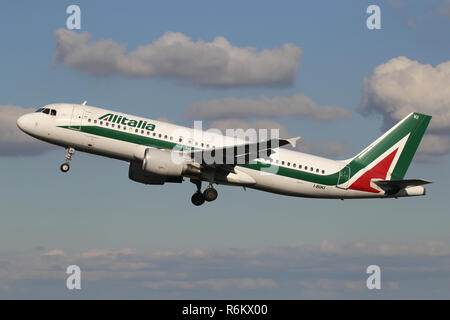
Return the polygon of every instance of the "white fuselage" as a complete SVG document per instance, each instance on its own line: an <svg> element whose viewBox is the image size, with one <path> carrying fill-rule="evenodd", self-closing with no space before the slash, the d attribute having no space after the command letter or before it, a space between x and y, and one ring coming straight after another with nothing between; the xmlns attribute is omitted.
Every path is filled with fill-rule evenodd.
<svg viewBox="0 0 450 320"><path fill-rule="evenodd" d="M164 122L129 115L117 112L90 106L73 104L53 104L45 107L56 110L56 115L40 113L27 114L18 120L18 126L26 133L38 139L63 147L130 162L136 159L147 148L151 147L162 148L166 145L177 144L196 149L208 149L234 145L246 142L239 139L205 131L201 131ZM346 166L347 161L338 161L281 148L278 148L276 153L271 156L272 160L264 159L256 159L253 166L239 165L235 168L236 174L225 184L245 186L256 189L291 196L323 198L349 198L386 197L383 191L375 194L356 190L351 190L335 184L325 183ZM111 119L115 117L114 121L105 121L100 118L112 113ZM130 119L136 122L135 126L130 125Z"/></svg>

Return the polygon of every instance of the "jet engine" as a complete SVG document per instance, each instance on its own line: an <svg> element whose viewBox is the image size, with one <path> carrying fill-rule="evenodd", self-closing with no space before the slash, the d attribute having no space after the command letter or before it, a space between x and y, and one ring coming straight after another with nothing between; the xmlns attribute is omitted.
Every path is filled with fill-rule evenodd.
<svg viewBox="0 0 450 320"><path fill-rule="evenodd" d="M142 161L134 161L130 163L129 174L129 178L134 181L146 184L157 184L161 185L167 182L179 183L183 181L183 176L194 178L198 178L201 174L201 170L200 167L195 165L190 159L174 156L171 151L152 148L146 148Z"/></svg>

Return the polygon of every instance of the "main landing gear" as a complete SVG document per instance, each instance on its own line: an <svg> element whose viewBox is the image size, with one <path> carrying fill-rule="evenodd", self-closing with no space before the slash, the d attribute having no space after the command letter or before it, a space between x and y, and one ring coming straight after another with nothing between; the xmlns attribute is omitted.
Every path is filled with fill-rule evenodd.
<svg viewBox="0 0 450 320"><path fill-rule="evenodd" d="M65 173L69 171L70 167L70 162L72 159L73 154L75 153L75 149L73 148L68 148L67 154L66 157L66 162L64 163L60 166L60 170Z"/></svg>
<svg viewBox="0 0 450 320"><path fill-rule="evenodd" d="M201 182L200 180L196 180L194 181L190 181L197 185L197 191L192 195L191 199L192 203L196 206L198 206L202 205L206 201L210 202L216 200L218 195L218 193L216 189L210 183L203 193L201 191Z"/></svg>

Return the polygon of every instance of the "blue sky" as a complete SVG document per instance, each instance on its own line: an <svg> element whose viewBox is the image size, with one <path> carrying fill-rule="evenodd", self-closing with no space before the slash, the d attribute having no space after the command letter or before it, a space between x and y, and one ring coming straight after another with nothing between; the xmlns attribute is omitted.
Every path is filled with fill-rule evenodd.
<svg viewBox="0 0 450 320"><path fill-rule="evenodd" d="M391 110L418 106L416 111L433 114L435 123L429 143L414 160L406 177L433 180L426 197L394 200L363 200L347 201L292 198L238 188L219 187L219 200L201 208L191 206L192 183L148 187L128 180L126 163L79 153L75 155L70 173L63 176L57 167L64 161L64 150L29 141L25 144L11 119L3 115L0 124L0 170L2 177L0 184L0 298L58 297L199 298L205 297L280 298L365 298L450 297L448 282L439 280L450 273L450 246L448 200L449 179L448 134L450 127L445 112L450 109L448 73L436 67L450 60L450 44L448 40L450 4L446 1L392 1L188 1L136 1L129 4L122 1L46 1L44 6L24 1L3 1L0 12L0 38L2 42L0 89L0 108L34 108L54 102L83 102L152 118L165 117L178 124L193 125L186 111L193 104L230 97L257 100L262 96L290 98L301 93L320 106L333 105L348 111L352 117L325 121L297 115L263 119L256 114L243 121L273 120L293 135L301 135L312 150L326 155L327 149L317 147L318 143L339 145L335 158L348 157L362 149L382 133L382 127L397 120ZM212 42L218 36L225 37L234 48L255 47L257 51L276 50L289 42L302 50L299 65L291 82L281 85L260 85L208 86L171 76L134 76L122 71L100 77L54 57L59 40L54 31L66 27L66 7L76 3L81 9L81 32L89 32L93 43L106 39L125 45L128 53L140 46L149 45L168 32L178 32L196 41ZM435 95L399 84L398 96L381 91L379 84L400 78L377 78L373 69L384 64L393 68L401 62L391 59L405 56L418 83L436 83ZM92 278L78 294L65 290L64 266L69 263L87 267ZM363 288L367 264L378 264L388 272L386 287L376 294ZM381 6L382 30L368 30L366 8L375 2ZM313 273L296 271L308 269L308 256L317 270ZM167 274L147 274L144 270L167 270ZM374 246L373 250L361 250L358 243ZM239 279L247 279L247 287L239 285ZM195 255L201 255L203 264L197 264ZM125 271L134 274L130 279L123 275ZM436 146L432 139L445 142ZM10 148L12 143L23 149ZM438 105L422 103L439 101Z"/></svg>

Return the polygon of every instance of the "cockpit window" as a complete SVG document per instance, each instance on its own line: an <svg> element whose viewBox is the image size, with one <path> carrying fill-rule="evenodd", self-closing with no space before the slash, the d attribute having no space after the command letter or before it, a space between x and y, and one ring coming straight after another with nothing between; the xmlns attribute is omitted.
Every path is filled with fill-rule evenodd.
<svg viewBox="0 0 450 320"><path fill-rule="evenodd" d="M40 112L51 115L51 116L55 116L57 115L57 111L55 109L51 109L43 107L44 108L40 108L35 111L36 112Z"/></svg>

